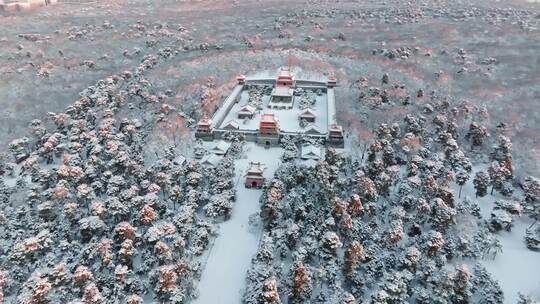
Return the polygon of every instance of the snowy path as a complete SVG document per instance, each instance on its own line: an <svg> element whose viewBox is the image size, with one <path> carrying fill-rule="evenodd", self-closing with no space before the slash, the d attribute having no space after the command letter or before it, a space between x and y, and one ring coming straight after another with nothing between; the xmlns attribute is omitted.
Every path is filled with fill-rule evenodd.
<svg viewBox="0 0 540 304"><path fill-rule="evenodd" d="M210 252L198 286L200 296L192 303L203 304L231 304L240 303L245 285L246 274L251 264L251 259L257 251L262 225L250 225L250 216L259 212L259 201L262 191L254 189L246 189L243 184L243 178L250 161L261 162L267 166L264 174L267 179L271 178L279 165L279 160L282 150L278 148L265 149L252 143L245 143L246 157L235 162L236 183L237 197L230 219L220 225L219 234ZM258 216L253 218L259 220Z"/></svg>

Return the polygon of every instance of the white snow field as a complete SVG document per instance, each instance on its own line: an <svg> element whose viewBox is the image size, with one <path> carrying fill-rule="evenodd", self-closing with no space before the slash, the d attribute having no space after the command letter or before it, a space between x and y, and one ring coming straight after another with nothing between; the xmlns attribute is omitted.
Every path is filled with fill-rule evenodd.
<svg viewBox="0 0 540 304"><path fill-rule="evenodd" d="M502 253L498 253L495 259L487 258L482 261L483 264L487 269L499 283L504 293L505 303L517 303L519 293L531 296L536 299L540 299L540 252L536 252L528 249L524 241L525 231L532 223L531 219L525 216L514 218L514 223L511 232L502 231L495 234L500 241L502 246ZM462 193L462 199L467 196L477 201L484 219L489 220L496 200L509 200L496 192L490 195L490 192L484 197L475 198L475 190L471 179L463 186ZM479 171L486 168L478 166L474 166L471 174L472 178ZM459 187L455 187L456 193L459 191Z"/></svg>
<svg viewBox="0 0 540 304"><path fill-rule="evenodd" d="M219 234L211 249L198 286L200 296L192 303L203 304L226 304L241 303L242 296L247 272L251 264L251 260L257 250L262 227L258 216L251 216L258 213L260 209L259 200L262 193L261 189L248 189L244 187L244 176L250 162L262 162L265 166L264 176L269 180L273 175L275 170L279 167L282 151L280 147L265 148L254 143L246 142L244 146L245 156L241 159L235 161L236 186L237 196L230 218L219 226Z"/></svg>
<svg viewBox="0 0 540 304"><path fill-rule="evenodd" d="M497 236L501 243L503 249L502 253L498 254L494 260L484 260L483 264L486 268L499 282L505 297L505 303L517 303L519 291L523 294L528 295L535 299L540 299L540 253L528 249L525 244L524 239L526 228L532 224L532 220L525 218L515 219L514 226L511 232L501 231Z"/></svg>

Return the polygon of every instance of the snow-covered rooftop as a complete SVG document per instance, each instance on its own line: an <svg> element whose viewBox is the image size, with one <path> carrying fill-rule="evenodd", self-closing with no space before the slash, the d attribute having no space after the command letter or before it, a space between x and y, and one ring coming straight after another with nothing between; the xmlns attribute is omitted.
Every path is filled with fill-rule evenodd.
<svg viewBox="0 0 540 304"><path fill-rule="evenodd" d="M302 147L301 154L301 158L304 159L312 159L317 160L322 159L322 148L314 145L307 145Z"/></svg>
<svg viewBox="0 0 540 304"><path fill-rule="evenodd" d="M241 108L238 112L240 114L247 114L249 115L253 114L256 110L253 106L249 105L245 105L245 106Z"/></svg>
<svg viewBox="0 0 540 304"><path fill-rule="evenodd" d="M300 118L314 118L316 117L316 113L310 108L306 108L300 115Z"/></svg>
<svg viewBox="0 0 540 304"><path fill-rule="evenodd" d="M240 127L239 123L235 120L232 120L225 123L222 128L227 129L239 129Z"/></svg>
<svg viewBox="0 0 540 304"><path fill-rule="evenodd" d="M225 155L228 150L231 144L231 143L221 140L216 143L216 144L210 151L215 154L220 155Z"/></svg>
<svg viewBox="0 0 540 304"><path fill-rule="evenodd" d="M265 169L263 164L259 162L251 162L247 172L248 175L262 175Z"/></svg>
<svg viewBox="0 0 540 304"><path fill-rule="evenodd" d="M316 126L312 124L308 125L303 129L303 130L305 134L317 135L322 134L323 134L320 129Z"/></svg>
<svg viewBox="0 0 540 304"><path fill-rule="evenodd" d="M316 121L311 125L303 127L299 124L300 115L307 109L300 108L298 101L298 97L294 99L293 104L291 109L285 109L267 108L271 98L271 94L264 94L261 99L261 106L262 110L255 110L253 117L239 122L239 130L248 131L257 131L263 114L274 114L279 121L281 131L293 133L312 133L316 130L315 134L327 135L329 122L328 109L328 96L325 89L320 96L313 93L314 104L309 106L312 112L317 115ZM239 111L247 106L249 101L249 91L245 89L240 92L238 101L231 106L230 110L226 113L222 123L215 127L219 129L224 129L227 123L236 119Z"/></svg>
<svg viewBox="0 0 540 304"><path fill-rule="evenodd" d="M224 157L214 154L206 154L201 160L201 164L207 166L214 167L218 165L223 158Z"/></svg>

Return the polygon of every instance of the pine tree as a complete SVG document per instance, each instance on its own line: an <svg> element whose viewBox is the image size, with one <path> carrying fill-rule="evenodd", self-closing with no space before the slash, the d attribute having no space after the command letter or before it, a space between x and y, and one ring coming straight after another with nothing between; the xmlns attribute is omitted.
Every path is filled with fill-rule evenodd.
<svg viewBox="0 0 540 304"><path fill-rule="evenodd" d="M487 194L487 190L490 183L490 179L489 175L485 172L484 171L480 171L475 174L475 176L473 182L476 192L476 197L483 197Z"/></svg>
<svg viewBox="0 0 540 304"><path fill-rule="evenodd" d="M525 206L526 211L535 222L530 226L532 227L536 222L540 221L540 180L531 176L530 176L525 179L523 186L524 194L525 194L526 208Z"/></svg>
<svg viewBox="0 0 540 304"><path fill-rule="evenodd" d="M456 183L460 186L459 190L459 194L458 197L461 198L462 188L470 177L469 173L466 171L461 169L457 171L456 178Z"/></svg>
<svg viewBox="0 0 540 304"><path fill-rule="evenodd" d="M478 125L478 123L474 122L472 122L469 127L469 131L466 136L466 138L471 140L472 147L476 146L482 146L485 140L488 136L487 129L485 126Z"/></svg>

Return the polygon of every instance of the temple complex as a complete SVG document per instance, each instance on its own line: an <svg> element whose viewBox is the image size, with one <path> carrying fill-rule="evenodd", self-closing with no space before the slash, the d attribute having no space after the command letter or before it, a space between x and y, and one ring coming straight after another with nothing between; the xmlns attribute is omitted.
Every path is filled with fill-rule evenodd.
<svg viewBox="0 0 540 304"><path fill-rule="evenodd" d="M231 93L213 115L211 119L205 116L197 123L196 137L206 140L220 139L226 132L241 133L245 139L269 146L278 144L283 136L304 137L311 137L321 139L329 145L343 147L344 137L343 130L336 120L334 89L337 85L337 79L331 75L326 81L302 79L296 79L294 74L287 68L282 68L275 78L247 77L241 74L237 78L237 84Z"/></svg>

